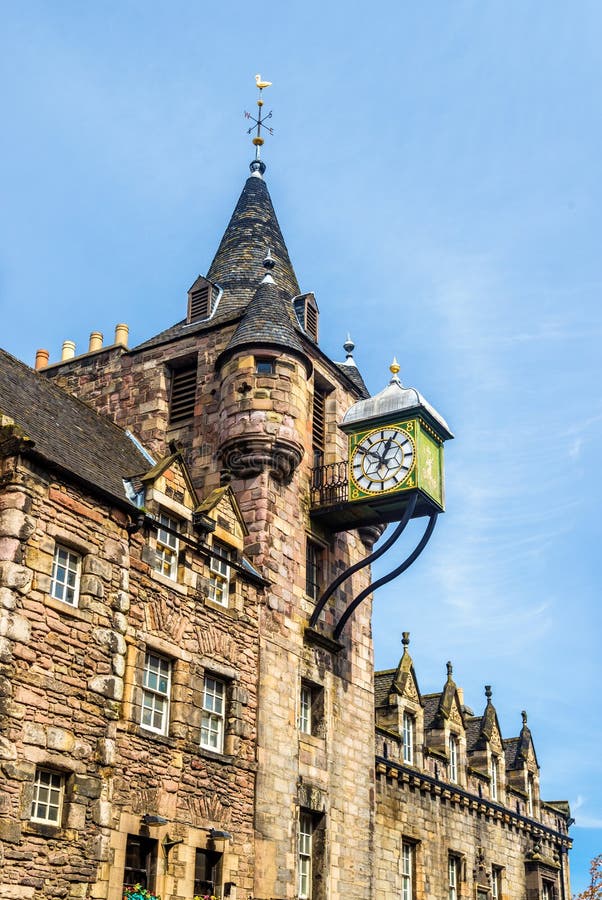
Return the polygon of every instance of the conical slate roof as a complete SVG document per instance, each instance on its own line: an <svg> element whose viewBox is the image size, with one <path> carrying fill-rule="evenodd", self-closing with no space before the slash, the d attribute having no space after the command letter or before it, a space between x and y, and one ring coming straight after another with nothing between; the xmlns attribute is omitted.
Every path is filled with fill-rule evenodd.
<svg viewBox="0 0 602 900"><path fill-rule="evenodd" d="M277 285L271 275L267 274L262 280L222 355L226 356L238 349L248 345L257 346L273 346L281 348L307 359L297 332L293 317L292 306L287 302L286 295Z"/></svg>
<svg viewBox="0 0 602 900"><path fill-rule="evenodd" d="M248 303L254 295L256 286L263 276L263 260L269 248L276 263L280 288L290 299L301 292L265 181L259 171L255 171L247 180L207 275L208 279L224 289L224 299L229 307Z"/></svg>

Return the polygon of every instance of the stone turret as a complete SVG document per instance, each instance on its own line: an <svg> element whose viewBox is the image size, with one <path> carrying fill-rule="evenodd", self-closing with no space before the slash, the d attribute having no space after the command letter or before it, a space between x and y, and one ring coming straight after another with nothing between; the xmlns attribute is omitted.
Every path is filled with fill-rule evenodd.
<svg viewBox="0 0 602 900"><path fill-rule="evenodd" d="M269 250L263 264L267 270L243 316L216 364L221 381L219 455L224 473L243 478L259 474L266 469L277 482L289 482L304 455L304 434L310 402L308 378L312 370L311 363L304 350L293 320L292 306L285 293L279 288L270 272L274 265L274 260Z"/></svg>

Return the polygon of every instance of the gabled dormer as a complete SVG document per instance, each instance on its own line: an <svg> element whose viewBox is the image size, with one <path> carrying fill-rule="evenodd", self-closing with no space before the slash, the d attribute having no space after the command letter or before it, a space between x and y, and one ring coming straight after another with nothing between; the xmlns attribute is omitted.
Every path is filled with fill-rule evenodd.
<svg viewBox="0 0 602 900"><path fill-rule="evenodd" d="M212 282L203 276L199 275L191 287L188 292L187 324L190 324L211 318L215 310L217 302L219 298L219 288Z"/></svg>
<svg viewBox="0 0 602 900"><path fill-rule="evenodd" d="M449 781L456 784L465 784L466 740L464 709L458 689L453 679L453 670L451 662L447 662L447 678L442 692L438 695L429 695L431 714L425 721L425 742L428 752L440 758L437 770L441 775L442 765Z"/></svg>
<svg viewBox="0 0 602 900"><path fill-rule="evenodd" d="M233 492L228 484L212 491L198 506L195 511L195 519L200 519L213 526L206 542L209 559L208 564L208 574L203 583L201 590L207 605L226 610L235 615L243 611L244 605L240 581L245 574L259 579L259 575L243 555L244 539L248 532L239 507Z"/></svg>
<svg viewBox="0 0 602 900"><path fill-rule="evenodd" d="M154 464L140 480L143 486L144 508L151 526L144 556L155 576L165 580L167 584L193 587L196 582L186 558L186 554L191 542L193 522L193 512L198 503L197 496L181 453L171 444L172 453Z"/></svg>
<svg viewBox="0 0 602 900"><path fill-rule="evenodd" d="M530 817L538 817L540 809L539 778L539 767L530 730L527 725L527 713L522 711L522 728L518 738L513 738L503 741L504 746L507 778L508 787L519 794L524 800L524 814Z"/></svg>
<svg viewBox="0 0 602 900"><path fill-rule="evenodd" d="M467 755L469 764L483 780L488 788L489 799L498 802L502 802L505 794L505 759L503 742L497 714L491 700L492 695L491 686L487 685L485 689L487 704L481 719L476 722L472 719L472 735ZM478 728L473 728L476 723Z"/></svg>
<svg viewBox="0 0 602 900"><path fill-rule="evenodd" d="M375 690L377 694L376 725L399 736L401 743L400 761L407 765L421 767L423 762L424 725L423 704L412 660L408 650L409 642L409 632L404 632L402 639L404 650L397 669L385 672L375 673Z"/></svg>
<svg viewBox="0 0 602 900"><path fill-rule="evenodd" d="M314 294L310 292L296 297L292 301L295 314L300 326L303 330L313 341L318 342L318 335L319 309Z"/></svg>

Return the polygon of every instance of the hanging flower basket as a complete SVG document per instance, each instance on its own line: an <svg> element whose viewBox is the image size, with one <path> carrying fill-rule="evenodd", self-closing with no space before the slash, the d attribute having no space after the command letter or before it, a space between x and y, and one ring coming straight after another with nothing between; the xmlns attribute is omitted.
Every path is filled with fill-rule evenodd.
<svg viewBox="0 0 602 900"><path fill-rule="evenodd" d="M124 889L123 900L161 900L160 896L155 894L144 888L140 883L132 887L128 887Z"/></svg>

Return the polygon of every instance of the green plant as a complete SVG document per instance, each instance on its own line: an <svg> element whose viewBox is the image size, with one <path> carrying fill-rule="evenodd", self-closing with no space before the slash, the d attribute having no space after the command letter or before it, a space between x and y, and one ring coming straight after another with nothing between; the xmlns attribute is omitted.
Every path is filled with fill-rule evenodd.
<svg viewBox="0 0 602 900"><path fill-rule="evenodd" d="M160 896L154 894L138 883L132 887L125 887L123 895L123 900L161 900Z"/></svg>

